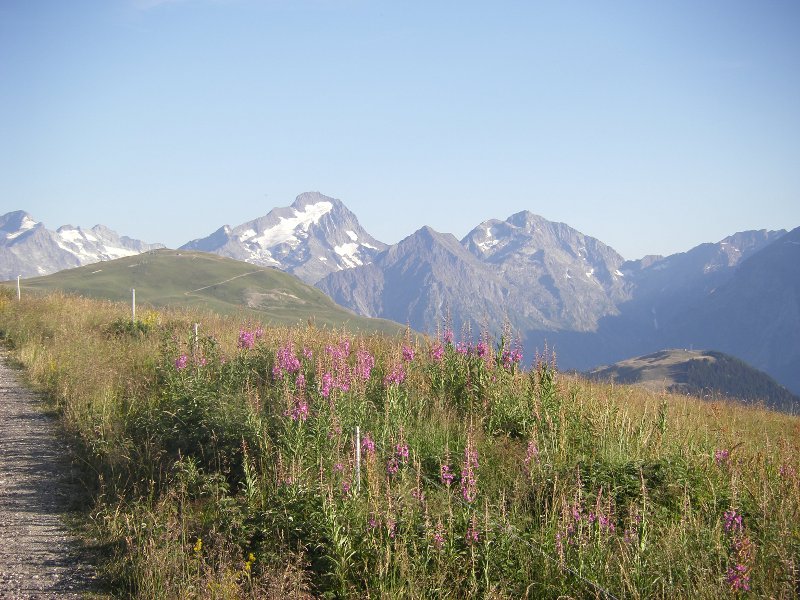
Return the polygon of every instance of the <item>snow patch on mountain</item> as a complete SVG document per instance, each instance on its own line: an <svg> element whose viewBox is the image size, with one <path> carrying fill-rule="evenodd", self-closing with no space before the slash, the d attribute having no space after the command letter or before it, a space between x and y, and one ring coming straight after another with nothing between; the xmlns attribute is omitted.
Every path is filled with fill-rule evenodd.
<svg viewBox="0 0 800 600"><path fill-rule="evenodd" d="M6 233L5 239L10 241L17 238L27 231L32 229L39 224L37 221L35 221L28 216L24 215L20 224L19 228L15 231L10 232Z"/></svg>
<svg viewBox="0 0 800 600"><path fill-rule="evenodd" d="M346 243L334 247L334 251L341 257L346 268L352 268L364 264L362 260L359 258L358 253L359 245L356 243Z"/></svg>

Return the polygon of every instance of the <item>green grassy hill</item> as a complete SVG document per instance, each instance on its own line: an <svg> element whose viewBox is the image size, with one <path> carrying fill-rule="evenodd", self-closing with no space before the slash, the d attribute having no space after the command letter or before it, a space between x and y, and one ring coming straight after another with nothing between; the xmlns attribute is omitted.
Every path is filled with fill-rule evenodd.
<svg viewBox="0 0 800 600"><path fill-rule="evenodd" d="M257 266L207 253L169 250L158 250L131 257L89 265L22 281L23 294L32 291L63 291L93 298L123 301L131 299L131 288L135 288L138 306L206 308L223 315L239 315L272 324L294 324L311 320L318 325L344 326L364 331L395 333L403 330L402 325L389 321L360 317L339 306L320 291L279 270Z"/></svg>
<svg viewBox="0 0 800 600"><path fill-rule="evenodd" d="M666 390L671 392L688 394L700 397L726 396L747 402L763 402L767 407L793 413L800 413L800 398L792 394L768 375L734 357L720 352L671 349L622 361L610 366L599 367L586 374L594 380L610 380L619 383L636 384L654 391Z"/></svg>

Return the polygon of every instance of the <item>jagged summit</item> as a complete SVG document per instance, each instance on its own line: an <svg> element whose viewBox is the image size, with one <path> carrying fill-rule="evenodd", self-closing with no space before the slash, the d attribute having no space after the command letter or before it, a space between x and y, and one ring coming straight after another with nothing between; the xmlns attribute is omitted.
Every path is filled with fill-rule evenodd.
<svg viewBox="0 0 800 600"><path fill-rule="evenodd" d="M291 206L275 208L265 215L234 227L224 226L205 238L197 239L185 244L182 249L202 250L260 265L271 266L292 273L307 282L314 283L329 273L367 264L387 245L376 240L363 229L355 216L340 200L326 196L318 192L307 192L297 196Z"/></svg>

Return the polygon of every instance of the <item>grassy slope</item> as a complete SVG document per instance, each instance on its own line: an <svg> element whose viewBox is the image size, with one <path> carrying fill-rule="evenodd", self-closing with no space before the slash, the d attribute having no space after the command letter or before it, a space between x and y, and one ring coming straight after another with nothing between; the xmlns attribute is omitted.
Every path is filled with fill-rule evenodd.
<svg viewBox="0 0 800 600"><path fill-rule="evenodd" d="M735 598L734 576L740 565L755 597L792 597L800 581L800 419L729 403L708 403L684 396L656 395L637 387L586 382L542 367L531 373L513 372L448 347L442 359L434 360L430 341L355 337L312 328L270 329L254 350L237 349L238 321L204 316L208 344L192 348L190 318L165 310L148 335L113 334L108 325L125 316L128 306L53 295L21 302L0 290L0 331L34 382L49 393L98 477L96 503L89 512L110 556L106 569L121 598L277 598L509 598L603 597L602 588L619 598ZM351 343L348 365L357 367L356 350L368 349L376 360L372 377L328 398L321 395L325 373L342 371L330 349ZM353 435L355 425L374 442L372 450L363 445L361 490L355 490ZM282 349L298 357L305 382L300 386L298 373L273 376ZM474 501L464 501L467 462L475 453ZM387 384L385 376L400 364L408 375L401 384ZM180 371L174 361L186 353L196 362ZM441 465L452 467L453 483L444 486ZM403 344L415 348L413 360L402 362ZM305 404L306 420L291 416Z"/></svg>
<svg viewBox="0 0 800 600"><path fill-rule="evenodd" d="M121 301L130 299L132 287L136 289L137 303L141 305L204 308L226 315L237 315L273 324L297 324L313 319L316 324L339 327L344 325L357 330L396 333L402 330L401 326L390 321L359 317L337 305L321 292L293 276L274 269L261 267L207 253L169 250L159 250L138 255L63 271L47 276L28 279L22 282L23 294L29 290L62 291L94 298Z"/></svg>

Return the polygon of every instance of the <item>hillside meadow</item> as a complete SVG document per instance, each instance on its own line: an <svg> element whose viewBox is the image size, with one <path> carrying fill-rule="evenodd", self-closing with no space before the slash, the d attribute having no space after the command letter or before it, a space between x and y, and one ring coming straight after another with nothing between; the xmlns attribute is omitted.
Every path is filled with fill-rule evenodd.
<svg viewBox="0 0 800 600"><path fill-rule="evenodd" d="M81 530L98 544L110 595L128 598L654 598L797 597L800 586L800 420L780 413L585 381L558 372L555 356L544 351L533 365L520 365L521 351L510 331L491 339L486 332L451 332L444 323L439 337L369 335L325 327L264 327L250 317L220 316L194 309L139 310L140 320L131 323L127 305L53 293L18 300L9 290L0 290L0 335L35 387L45 391L84 467L90 496Z"/></svg>

